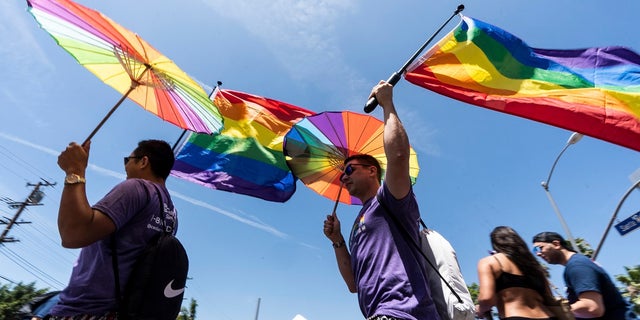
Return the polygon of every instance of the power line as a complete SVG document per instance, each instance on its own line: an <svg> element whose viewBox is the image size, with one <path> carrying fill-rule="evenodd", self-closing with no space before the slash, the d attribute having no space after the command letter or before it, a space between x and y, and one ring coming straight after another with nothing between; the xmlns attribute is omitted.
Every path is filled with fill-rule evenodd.
<svg viewBox="0 0 640 320"><path fill-rule="evenodd" d="M18 284L18 283L8 278L1 275L0 274L0 278L4 280L13 284Z"/></svg>
<svg viewBox="0 0 640 320"><path fill-rule="evenodd" d="M6 157L24 168L28 171L36 176L47 176L47 174L35 166L26 161L5 147L0 145L0 154L2 154ZM0 165L5 168L10 172L23 179L26 181L27 179L21 176L13 170L6 166L4 160ZM51 180L51 176L47 177Z"/></svg>
<svg viewBox="0 0 640 320"><path fill-rule="evenodd" d="M21 240L19 243L12 245L12 249L39 266L43 266L48 272L52 273L54 269L58 269L63 266L67 269L67 267L71 266L77 258L77 254L73 254L72 250L77 249L66 249L60 246L58 241L43 237L44 232L36 229L37 222L34 221L34 224L27 227L16 228L15 233Z"/></svg>
<svg viewBox="0 0 640 320"><path fill-rule="evenodd" d="M60 288L64 287L64 284L49 275L16 253L14 252L4 244L0 244L4 248L0 252L6 257L22 268L22 269L54 288Z"/></svg>

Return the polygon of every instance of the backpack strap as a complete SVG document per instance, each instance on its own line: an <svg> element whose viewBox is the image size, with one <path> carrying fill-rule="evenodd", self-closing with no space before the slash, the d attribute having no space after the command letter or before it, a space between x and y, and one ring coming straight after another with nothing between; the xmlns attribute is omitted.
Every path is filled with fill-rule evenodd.
<svg viewBox="0 0 640 320"><path fill-rule="evenodd" d="M122 298L120 282L117 251L117 241L116 232L111 233L111 243L110 247L112 252L112 264L114 275L115 285L116 307L120 316L125 316L120 314L120 309L122 306ZM161 214L163 221L163 227L164 225L164 213L162 201L162 197L157 188L158 187L153 184L157 191L159 196L160 202L160 206ZM149 191L145 185L142 181L141 183L146 194L148 200L147 204L143 209L148 206L151 200Z"/></svg>
<svg viewBox="0 0 640 320"><path fill-rule="evenodd" d="M163 233L172 233L172 231L168 230L167 227L166 217L166 213L164 210L164 202L161 190L160 190L156 184L152 184L157 193L159 198L160 208L160 214L162 221ZM175 226L171 228L175 228Z"/></svg>
<svg viewBox="0 0 640 320"><path fill-rule="evenodd" d="M398 219L390 210L382 200L380 195L378 193L376 196L377 200L380 205L395 224L407 242L412 244L415 248L420 254L427 262L429 266L433 269L440 278L447 286L457 299L459 303L463 303L462 299L458 294L452 287L444 278L441 274L436 266L428 259L426 255L422 250L419 244L410 235L407 229L402 225ZM420 219L422 226L426 228L425 223Z"/></svg>

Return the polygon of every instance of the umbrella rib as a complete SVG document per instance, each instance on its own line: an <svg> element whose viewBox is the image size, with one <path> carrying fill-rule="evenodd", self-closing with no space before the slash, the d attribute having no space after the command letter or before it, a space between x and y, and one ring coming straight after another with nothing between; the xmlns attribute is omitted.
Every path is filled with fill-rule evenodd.
<svg viewBox="0 0 640 320"><path fill-rule="evenodd" d="M347 148L346 143L341 137L341 136L333 122L331 122L327 114L325 114L326 119L328 124L338 140L339 143L338 148L338 152L341 148L348 151L348 146ZM329 162L335 167L333 168L339 169L342 163L350 154L341 154L333 154L333 157L329 157Z"/></svg>

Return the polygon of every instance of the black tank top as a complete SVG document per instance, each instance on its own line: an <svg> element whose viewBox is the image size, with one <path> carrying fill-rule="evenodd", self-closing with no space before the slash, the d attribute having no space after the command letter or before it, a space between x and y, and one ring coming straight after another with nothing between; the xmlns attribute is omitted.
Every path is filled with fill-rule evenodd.
<svg viewBox="0 0 640 320"><path fill-rule="evenodd" d="M495 284L496 292L509 288L517 287L526 288L534 290L543 295L544 291L544 281L534 282L522 275L518 275L502 271L502 265L499 259L494 256L500 265L502 273L496 279Z"/></svg>

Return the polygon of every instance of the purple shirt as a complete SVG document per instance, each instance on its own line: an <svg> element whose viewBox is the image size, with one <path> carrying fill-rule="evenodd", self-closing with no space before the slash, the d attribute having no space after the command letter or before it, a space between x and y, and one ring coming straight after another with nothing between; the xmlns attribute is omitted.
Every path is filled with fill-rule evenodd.
<svg viewBox="0 0 640 320"><path fill-rule="evenodd" d="M375 197L365 202L353 226L349 242L352 266L358 292L359 305L364 316L385 315L405 319L439 319L425 276L423 258L415 250L412 244L408 243ZM411 234L418 243L419 226L418 221L420 214L413 190L403 199L395 200L384 184L378 191L385 204Z"/></svg>
<svg viewBox="0 0 640 320"><path fill-rule="evenodd" d="M152 182L141 179L128 179L113 188L106 196L92 207L107 215L116 226L117 249L121 291L125 287L135 261L150 239L161 230L162 224L158 194ZM70 316L82 314L99 315L116 310L115 284L110 245L112 236L107 237L81 249L79 257L74 265L68 286L60 293L60 302L52 309L51 314L58 316ZM156 185L161 192L166 216L166 224L171 227L174 234L177 228L177 215L167 189L163 186Z"/></svg>

